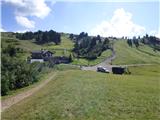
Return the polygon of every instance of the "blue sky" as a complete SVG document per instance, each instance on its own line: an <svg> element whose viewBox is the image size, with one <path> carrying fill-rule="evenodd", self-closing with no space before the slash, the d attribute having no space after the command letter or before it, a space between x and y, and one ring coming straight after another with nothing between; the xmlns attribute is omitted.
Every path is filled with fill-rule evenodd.
<svg viewBox="0 0 160 120"><path fill-rule="evenodd" d="M94 2L78 1L80 2L66 1L68 0L62 1L42 0L30 0L2 0L1 7L1 30L19 32L28 31L44 30L48 30L52 29L59 32L75 33L78 34L83 31L87 32L91 35L99 34L103 36L118 36L116 37L124 36L143 35L147 33L158 36L159 34L159 1L128 2Z"/></svg>

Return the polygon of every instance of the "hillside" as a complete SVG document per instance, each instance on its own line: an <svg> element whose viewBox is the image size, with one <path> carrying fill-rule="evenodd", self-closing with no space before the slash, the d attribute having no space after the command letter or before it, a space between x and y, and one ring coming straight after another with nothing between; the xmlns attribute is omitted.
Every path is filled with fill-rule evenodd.
<svg viewBox="0 0 160 120"><path fill-rule="evenodd" d="M54 56L68 56L73 53L72 50L74 47L74 42L70 39L68 34L63 33L62 35L61 33L61 44L57 45L56 45L53 43L52 42L44 44L36 44L35 40L20 40L15 37L16 36L11 33L2 33L2 42L4 47L10 44L16 45L15 46L23 49L24 51L25 52L21 55L19 56L23 59L26 60L27 57L30 56L31 51L45 49L49 50L53 52L54 52ZM93 60L89 60L82 58L76 59L78 58L73 58L73 62L70 64L79 65L95 65L99 63L111 55L111 51L109 50L107 50L103 52L97 59Z"/></svg>
<svg viewBox="0 0 160 120"><path fill-rule="evenodd" d="M140 44L140 45L137 49L135 46L131 47L128 46L127 41L123 40L117 40L119 41L115 41L114 46L114 47L116 54L116 58L113 62L112 64L121 64L119 65L124 64L159 64L160 62L160 53L159 51L155 51L150 47L148 45Z"/></svg>
<svg viewBox="0 0 160 120"><path fill-rule="evenodd" d="M128 46L127 42L124 40L117 40L119 41L114 41L114 48L116 52L116 59L112 61L112 64L121 64L119 65L128 64L159 64L160 62L160 52L158 51L154 51L153 48L150 47L141 43L139 47L137 49L134 45L133 47ZM46 49L47 49L53 52L55 56L69 56L71 53L72 55L72 49L74 48L74 44L72 40L70 39L68 34L61 34L61 43L60 45L56 45L53 43L48 43L40 45L41 44L36 44L34 40L21 40L17 39L10 33L3 33L2 36L2 44L5 46L9 44L13 44L20 48L22 48L24 51L25 52L21 55L22 59L26 60L27 57L30 56L30 52L35 50ZM94 60L89 60L82 58L76 59L78 58L74 58L72 64L79 65L95 65L101 62L111 55L111 51L109 50L105 51L96 59Z"/></svg>
<svg viewBox="0 0 160 120"><path fill-rule="evenodd" d="M63 34L61 35L61 39L62 41L60 45L55 45L54 43L42 44L43 45L37 44L36 45L35 40L20 40L15 37L15 36L10 33L11 34L7 33L3 33L2 36L2 43L6 44L6 45L10 44L14 44L18 47L23 48L21 49L25 50L27 56L31 51L37 50L46 49L53 51L55 54L56 55L67 55L71 52L71 48L72 49L74 44L73 43L68 37L67 35ZM64 52L64 48L65 49L67 50L65 54Z"/></svg>
<svg viewBox="0 0 160 120"><path fill-rule="evenodd" d="M130 68L132 75L116 75L99 73L88 71L73 70L69 70L61 72L52 80L44 87L35 94L28 98L14 105L2 113L2 119L9 120L14 119L18 120L39 119L43 119L74 120L94 120L92 119L101 120L105 119L114 120L131 120L135 119L140 120L146 120L148 119L153 120L157 120L159 117L159 100L158 102L160 91L159 84L160 80L159 79L160 66L146 66L144 67L134 67Z"/></svg>
<svg viewBox="0 0 160 120"><path fill-rule="evenodd" d="M97 59L90 61L86 59L78 58L80 59L74 58L72 63L68 65L61 64L56 66L47 72L42 73L39 79L41 81L28 87L16 90L12 92L7 96L2 97L2 101L3 100L9 99L19 94L22 94L37 87L39 85L40 85L49 78L55 73L58 73L54 78L33 94L31 94L26 98L15 104L9 108L2 112L2 119L7 120L15 119L17 120L40 119L50 119L67 120L65 119L80 120L94 120L92 119L101 120L105 119L114 120L131 120L135 119L140 120L145 120L147 119L154 120L158 119L159 115L159 101L160 87L159 89L160 66L158 65L160 62L160 53L157 51L153 51L151 47L143 44L140 44L139 48L133 47L129 47L126 41L122 40L118 40L114 42L114 47L116 55L116 59L111 64L157 64L155 65L144 66L134 67L129 67L129 71L131 72L131 75L118 75L99 73L91 71L83 71L78 67L71 64L82 65L95 65L103 61L107 57L111 55L111 51L109 50L103 52ZM14 37L11 33L6 33L2 35L2 47L7 47L10 43L25 50L21 53L18 53L17 58L24 60L29 56L31 51L35 50L46 49L55 52L55 55L65 55L67 56L71 54L74 44L69 38L67 34L62 34L61 38L63 43L56 45L53 43L41 44L36 44L34 40L19 40Z"/></svg>
<svg viewBox="0 0 160 120"><path fill-rule="evenodd" d="M0 29L1 57L0 63L1 69L1 87L0 120L160 120L160 43L159 10L160 0L143 0L143 2L130 2L127 0L120 1L116 0L76 0L0 0L1 12L1 25Z"/></svg>

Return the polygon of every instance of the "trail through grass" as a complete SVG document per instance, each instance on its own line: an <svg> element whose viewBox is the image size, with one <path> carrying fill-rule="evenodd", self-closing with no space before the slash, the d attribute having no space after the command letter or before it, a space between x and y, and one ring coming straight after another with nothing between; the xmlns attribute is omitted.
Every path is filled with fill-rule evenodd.
<svg viewBox="0 0 160 120"><path fill-rule="evenodd" d="M105 119L114 120L157 120L160 118L159 113L160 112L159 105L160 105L159 100L160 91L159 82L160 82L159 77L160 77L159 73L153 71L157 70L154 66L147 66L150 68L142 67L139 69L133 67L130 69L133 74L129 75L114 75L110 74L98 73L90 71L70 70L64 71L59 73L55 79L50 82L42 89L32 96L24 100L13 106L9 109L2 113L2 119L9 120L13 119L20 120L36 119L43 120L41 119L49 120L53 119L62 120L94 120L92 119L101 120L107 120ZM139 70L141 71L146 71L139 74L137 74ZM151 69L153 72L149 74Z"/></svg>

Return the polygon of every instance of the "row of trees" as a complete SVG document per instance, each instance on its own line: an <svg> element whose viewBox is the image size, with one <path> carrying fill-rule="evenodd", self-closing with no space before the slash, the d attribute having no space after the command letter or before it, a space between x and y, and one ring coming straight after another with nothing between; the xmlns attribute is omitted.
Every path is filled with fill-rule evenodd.
<svg viewBox="0 0 160 120"><path fill-rule="evenodd" d="M139 39L136 39L136 37L133 37L133 39L127 39L127 42L130 47L132 47L134 44L138 49L139 45Z"/></svg>
<svg viewBox="0 0 160 120"><path fill-rule="evenodd" d="M99 35L95 37L91 37L87 35L89 34L82 32L77 36L76 37L71 34L70 37L70 38L74 38L75 43L73 51L77 56L77 57L81 57L86 58L92 60L90 59L95 59L99 56L100 56L102 52L110 47L109 40L110 39L106 38L103 41L102 38L99 36L101 35Z"/></svg>
<svg viewBox="0 0 160 120"><path fill-rule="evenodd" d="M149 45L150 46L155 50L156 50L160 51L160 39L154 36L148 36L147 33L145 37L144 35L143 38L141 40L142 43L145 44Z"/></svg>
<svg viewBox="0 0 160 120"><path fill-rule="evenodd" d="M2 96L8 94L9 91L12 90L13 90L27 86L37 81L38 80L37 78L43 67L43 65L38 63L28 64L27 65L26 61L23 61L17 57L17 55L20 49L15 47L11 45L6 46L8 47L2 47L2 51L1 68L1 94Z"/></svg>
<svg viewBox="0 0 160 120"><path fill-rule="evenodd" d="M58 33L52 30L48 31L43 31L45 32L38 30L40 31L34 32L30 32L20 33L16 33L16 38L23 40L28 40L35 39L38 44L42 44L50 42L54 42L56 45L60 44L61 40L61 36L60 33Z"/></svg>
<svg viewBox="0 0 160 120"><path fill-rule="evenodd" d="M127 39L127 42L130 47L132 47L134 45L138 48L141 42L142 43L150 46L155 50L159 50L160 52L160 39L154 36L148 36L148 34L147 34L141 38L139 36L138 38L134 37L132 38L134 39Z"/></svg>

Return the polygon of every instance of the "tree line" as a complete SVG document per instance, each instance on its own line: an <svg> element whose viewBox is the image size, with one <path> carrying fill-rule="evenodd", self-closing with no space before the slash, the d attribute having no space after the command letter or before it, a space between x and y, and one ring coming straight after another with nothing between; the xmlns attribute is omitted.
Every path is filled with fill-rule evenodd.
<svg viewBox="0 0 160 120"><path fill-rule="evenodd" d="M61 37L60 33L56 32L52 30L48 31L42 31L40 30L36 32L30 32L20 33L16 33L16 38L23 40L28 40L35 39L38 44L42 44L46 43L53 42L57 45L61 43Z"/></svg>
<svg viewBox="0 0 160 120"><path fill-rule="evenodd" d="M155 50L156 50L160 51L160 39L154 36L150 36L147 34L141 38L140 39L140 35L137 39L135 36L131 39L127 39L127 42L130 47L132 47L134 45L138 48L141 42L142 43L148 45L154 49Z"/></svg>
<svg viewBox="0 0 160 120"><path fill-rule="evenodd" d="M127 42L130 47L132 47L133 45L137 46L135 47L138 48L140 44L139 43L140 38L137 39L134 35L133 39L127 39Z"/></svg>
<svg viewBox="0 0 160 120"><path fill-rule="evenodd" d="M75 43L73 51L78 58L80 57L92 60L92 59L96 59L97 57L101 55L102 52L110 48L110 43L108 38L106 38L102 40L103 39L99 36L101 35L98 35L95 37L88 36L88 33L82 32L78 35L74 35L72 34L71 33L69 37L73 40L74 40Z"/></svg>

